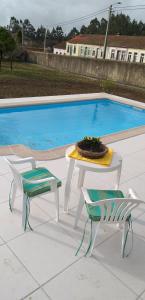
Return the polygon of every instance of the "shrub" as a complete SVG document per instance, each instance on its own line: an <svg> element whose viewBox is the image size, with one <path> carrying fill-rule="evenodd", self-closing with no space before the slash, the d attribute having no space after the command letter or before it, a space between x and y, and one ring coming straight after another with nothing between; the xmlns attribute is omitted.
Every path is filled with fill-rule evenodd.
<svg viewBox="0 0 145 300"><path fill-rule="evenodd" d="M113 81L109 80L103 80L100 82L100 86L104 92L110 92L114 89L115 85L115 83Z"/></svg>

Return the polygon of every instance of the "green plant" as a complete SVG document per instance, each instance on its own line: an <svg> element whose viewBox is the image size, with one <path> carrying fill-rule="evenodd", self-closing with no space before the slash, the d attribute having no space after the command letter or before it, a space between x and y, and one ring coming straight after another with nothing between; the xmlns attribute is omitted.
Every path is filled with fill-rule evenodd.
<svg viewBox="0 0 145 300"><path fill-rule="evenodd" d="M81 143L82 148L87 150L100 152L102 149L102 142L99 137L95 137L85 136Z"/></svg>
<svg viewBox="0 0 145 300"><path fill-rule="evenodd" d="M100 87L101 87L103 91L107 92L111 92L115 86L115 83L113 81L109 80L102 80L100 83Z"/></svg>

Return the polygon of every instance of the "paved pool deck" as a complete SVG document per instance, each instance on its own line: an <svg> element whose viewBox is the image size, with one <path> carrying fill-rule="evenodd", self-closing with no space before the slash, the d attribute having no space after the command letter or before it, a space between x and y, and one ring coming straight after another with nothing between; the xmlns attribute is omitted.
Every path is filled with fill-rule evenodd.
<svg viewBox="0 0 145 300"><path fill-rule="evenodd" d="M12 180L12 176L8 166L2 157L0 157L0 298L3 300L18 300L22 299L33 300L104 300L108 299L115 300L145 300L145 205L141 205L133 214L133 222L134 240L132 254L128 257L123 259L120 257L121 239L121 232L114 226L106 226L100 230L100 234L96 242L96 247L91 258L84 257L84 247L77 257L75 254L78 247L82 236L86 214L84 209L78 229L74 231L73 227L79 192L77 188L78 172L76 168L73 178L69 215L63 212L64 196L64 191L68 166L64 157L56 160L42 161L38 161L37 165L46 167L62 180L62 186L60 189L60 223L55 223L55 205L53 199L53 194L43 195L32 200L31 205L30 221L33 231L28 230L24 234L21 224L22 196L21 192L18 192L13 213L10 212L8 202L10 186ZM109 144L113 149L121 154L123 159L123 166L120 187L125 193L130 186L134 189L140 198L145 202L145 133L137 136ZM115 173L105 174L87 173L84 184L87 188L112 188L115 180ZM86 247L90 228L88 223L84 245ZM20 169L22 171L27 170L29 166L27 165Z"/></svg>

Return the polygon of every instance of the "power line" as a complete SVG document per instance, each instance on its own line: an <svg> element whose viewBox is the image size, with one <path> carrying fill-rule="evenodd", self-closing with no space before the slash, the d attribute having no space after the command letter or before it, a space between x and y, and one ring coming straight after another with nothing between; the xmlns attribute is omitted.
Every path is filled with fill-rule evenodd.
<svg viewBox="0 0 145 300"><path fill-rule="evenodd" d="M120 7L122 6L117 7L115 5L114 8L124 8L122 9L127 8L138 8L145 7L145 3L144 5L136 5L124 6Z"/></svg>
<svg viewBox="0 0 145 300"><path fill-rule="evenodd" d="M145 9L145 7L141 7L143 8L133 8L123 9L119 8L113 11L116 11L114 12L119 11L125 11L123 10L128 11L130 11L143 10Z"/></svg>
<svg viewBox="0 0 145 300"><path fill-rule="evenodd" d="M50 27L55 26L59 24L59 26L62 25L60 26L65 25L67 25L77 22L87 19L92 18L90 17L96 16L103 13L108 11L108 7L99 11L97 11L88 15L84 16L78 18L63 22L59 23L50 24L46 27Z"/></svg>
<svg viewBox="0 0 145 300"><path fill-rule="evenodd" d="M50 24L45 27L50 28L48 27L62 26L71 25L71 24L83 21L92 17L98 16L99 15L103 13L108 11L109 9L109 7L107 7L101 10L97 11L96 11L90 14L77 18L62 22L58 23ZM127 11L131 11L143 9L143 10L145 9L145 5L127 5L129 6L117 7L113 7L113 11L117 12L118 11L126 10Z"/></svg>

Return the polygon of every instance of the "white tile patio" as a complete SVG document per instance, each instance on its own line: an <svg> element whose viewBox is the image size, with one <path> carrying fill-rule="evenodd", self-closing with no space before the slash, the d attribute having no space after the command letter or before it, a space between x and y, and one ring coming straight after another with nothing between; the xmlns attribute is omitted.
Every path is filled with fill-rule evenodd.
<svg viewBox="0 0 145 300"><path fill-rule="evenodd" d="M101 230L92 258L84 258L84 247L86 247L87 238L85 239L84 246L77 257L75 253L81 239L84 226L85 216L85 209L77 230L73 230L74 219L79 192L76 185L78 173L77 169L74 175L71 194L70 210L69 214L64 214L63 209L64 193L64 189L67 173L67 164L64 158L46 162L38 162L38 164L47 167L55 174L62 179L63 185L60 191L60 221L57 225L55 221L55 207L53 199L53 194L45 195L34 199L31 204L31 211L30 222L34 230L31 233L28 229L24 234L21 224L21 214L22 198L20 193L17 194L15 205L15 210L11 214L8 204L9 190L12 177L8 167L2 157L0 157L0 271L0 299L5 300L18 300L22 299L33 300L63 300L67 299L74 300L94 300L98 299L125 300L145 299L145 206L140 206L133 215L134 244L132 254L124 260L120 258L120 251L121 235L118 229L111 226L106 226ZM111 146L123 156L123 167L121 179L121 190L126 191L130 186L136 191L141 199L145 201L145 134L139 136L124 140L111 144ZM114 178L115 174L92 174L90 173L86 175L84 185L90 187L108 188L113 186ZM89 224L88 224L86 236L89 234Z"/></svg>

